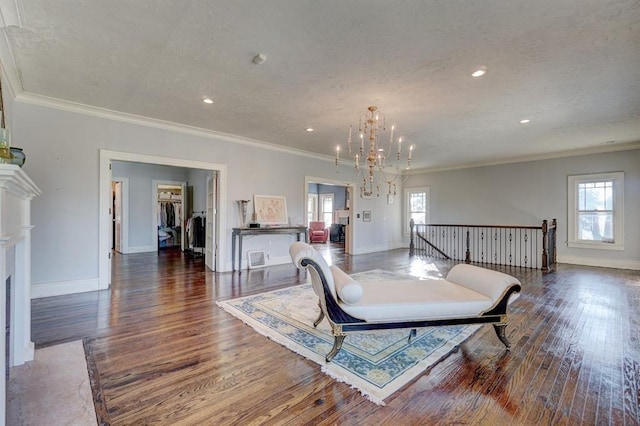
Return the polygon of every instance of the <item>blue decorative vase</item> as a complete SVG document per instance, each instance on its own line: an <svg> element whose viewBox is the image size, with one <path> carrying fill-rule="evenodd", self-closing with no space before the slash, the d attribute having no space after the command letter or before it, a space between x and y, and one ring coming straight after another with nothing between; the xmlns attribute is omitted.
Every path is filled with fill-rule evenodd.
<svg viewBox="0 0 640 426"><path fill-rule="evenodd" d="M22 149L20 148L15 147L11 147L10 150L11 155L10 164L18 165L18 166L22 167L24 164L26 160L26 156Z"/></svg>

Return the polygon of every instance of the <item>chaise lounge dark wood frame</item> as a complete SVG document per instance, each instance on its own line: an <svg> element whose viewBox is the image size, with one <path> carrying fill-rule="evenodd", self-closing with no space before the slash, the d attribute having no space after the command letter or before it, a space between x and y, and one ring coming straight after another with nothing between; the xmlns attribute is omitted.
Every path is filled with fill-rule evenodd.
<svg viewBox="0 0 640 426"><path fill-rule="evenodd" d="M319 301L320 315L314 322L314 328L326 317L330 323L334 340L333 348L325 357L326 361L330 362L340 350L344 340L349 332L374 330L395 329L406 328L410 329L409 342L416 336L416 329L424 327L477 324L492 324L497 336L508 350L511 346L505 334L507 323L507 309L509 298L512 294L521 291L521 285L515 283L510 286L499 300L487 311L476 317L456 318L402 322L368 322L354 317L343 311L332 295L321 267L314 260L307 258L301 258L300 266L307 268L311 267L321 280L323 287L326 313L321 300Z"/></svg>

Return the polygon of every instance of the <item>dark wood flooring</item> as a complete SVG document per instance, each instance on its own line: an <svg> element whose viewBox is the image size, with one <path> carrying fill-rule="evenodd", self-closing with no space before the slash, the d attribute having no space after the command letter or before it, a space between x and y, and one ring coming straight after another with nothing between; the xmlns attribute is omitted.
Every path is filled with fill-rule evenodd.
<svg viewBox="0 0 640 426"><path fill-rule="evenodd" d="M89 364L94 375L99 418L104 424L167 425L285 424L354 425L503 425L639 425L640 419L640 272L559 264L553 273L518 268L505 270L523 281L523 295L512 304L507 334L513 350L506 351L489 326L484 326L453 353L386 400L387 406L376 406L355 391L321 373L320 367L262 336L216 306L217 301L303 283L307 275L288 264L232 274L206 272L200 259L191 259L171 250L148 254L115 255L111 290L33 300L32 305L32 335L37 348L84 338ZM330 261L351 273L378 268L421 275L443 276L453 263L408 257L407 249L347 257L339 250L316 244Z"/></svg>

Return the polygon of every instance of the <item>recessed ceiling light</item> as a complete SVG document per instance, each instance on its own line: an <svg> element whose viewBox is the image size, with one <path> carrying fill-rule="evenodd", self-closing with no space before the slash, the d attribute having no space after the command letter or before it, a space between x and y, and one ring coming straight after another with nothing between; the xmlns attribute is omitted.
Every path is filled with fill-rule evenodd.
<svg viewBox="0 0 640 426"><path fill-rule="evenodd" d="M259 54L257 54L253 59L253 63L259 65L263 64L267 60L267 56L265 54L261 53Z"/></svg>
<svg viewBox="0 0 640 426"><path fill-rule="evenodd" d="M521 125L522 124L526 124L530 123L531 120L529 119L524 119L520 120Z"/></svg>
<svg viewBox="0 0 640 426"><path fill-rule="evenodd" d="M213 100L209 98L205 98L204 97L203 102L209 104L213 104Z"/></svg>
<svg viewBox="0 0 640 426"><path fill-rule="evenodd" d="M481 77L485 75L487 72L487 68L485 67L481 67L473 72L472 72L471 76L475 78Z"/></svg>
<svg viewBox="0 0 640 426"><path fill-rule="evenodd" d="M309 127L305 129L307 132L313 132L314 130L314 128L310 127Z"/></svg>

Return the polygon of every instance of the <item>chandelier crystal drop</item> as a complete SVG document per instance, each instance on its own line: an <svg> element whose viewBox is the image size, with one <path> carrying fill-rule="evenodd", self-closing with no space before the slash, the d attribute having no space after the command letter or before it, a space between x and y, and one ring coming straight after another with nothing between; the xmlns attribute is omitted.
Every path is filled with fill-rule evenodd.
<svg viewBox="0 0 640 426"><path fill-rule="evenodd" d="M359 147L353 147L353 126L350 126L347 140L348 154L353 163L359 182L360 197L371 197L375 191L376 196L380 197L380 183L387 184L388 195L396 195L397 185L402 183L407 176L401 169L402 156L406 155L406 171L410 168L411 164L413 145L409 145L403 154L403 137L394 138L395 125L392 125L388 134L387 132L385 115L375 106L370 106L364 114L360 117L358 129L359 137ZM335 164L338 165L340 161L340 144L336 148Z"/></svg>

